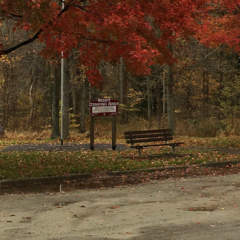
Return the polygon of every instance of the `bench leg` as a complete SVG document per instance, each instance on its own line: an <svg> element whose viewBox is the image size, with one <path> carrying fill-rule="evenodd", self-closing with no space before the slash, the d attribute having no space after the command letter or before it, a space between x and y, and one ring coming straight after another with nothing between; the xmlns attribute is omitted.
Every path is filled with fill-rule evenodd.
<svg viewBox="0 0 240 240"><path fill-rule="evenodd" d="M144 148L141 147L136 148L138 149L138 153L140 157L141 156L142 150Z"/></svg>
<svg viewBox="0 0 240 240"><path fill-rule="evenodd" d="M172 151L175 152L175 147L177 146L173 145L172 146Z"/></svg>

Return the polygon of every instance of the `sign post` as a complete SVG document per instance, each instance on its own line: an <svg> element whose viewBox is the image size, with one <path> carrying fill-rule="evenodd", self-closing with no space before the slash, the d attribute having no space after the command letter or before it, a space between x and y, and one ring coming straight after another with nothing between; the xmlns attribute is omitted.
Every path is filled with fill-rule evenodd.
<svg viewBox="0 0 240 240"><path fill-rule="evenodd" d="M118 107L119 103L117 100L113 100L108 98L104 98L102 99L97 99L96 101L92 101L89 103L90 117L91 115L90 124L90 149L93 150L94 150L94 130L95 118L98 117L112 117L112 149L115 150L116 148L116 118L118 111Z"/></svg>
<svg viewBox="0 0 240 240"><path fill-rule="evenodd" d="M116 116L112 117L112 149L115 150L116 148Z"/></svg>
<svg viewBox="0 0 240 240"><path fill-rule="evenodd" d="M93 116L91 116L90 121L90 149L93 150L94 150L94 124L95 120Z"/></svg>

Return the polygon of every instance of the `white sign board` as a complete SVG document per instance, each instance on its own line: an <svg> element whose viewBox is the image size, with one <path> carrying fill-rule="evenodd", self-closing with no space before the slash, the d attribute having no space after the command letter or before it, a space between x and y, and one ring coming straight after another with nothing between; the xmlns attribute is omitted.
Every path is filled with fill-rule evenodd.
<svg viewBox="0 0 240 240"><path fill-rule="evenodd" d="M93 101L89 103L90 111L91 116L112 116L117 115L119 102L115 100L107 99L98 99L97 101Z"/></svg>

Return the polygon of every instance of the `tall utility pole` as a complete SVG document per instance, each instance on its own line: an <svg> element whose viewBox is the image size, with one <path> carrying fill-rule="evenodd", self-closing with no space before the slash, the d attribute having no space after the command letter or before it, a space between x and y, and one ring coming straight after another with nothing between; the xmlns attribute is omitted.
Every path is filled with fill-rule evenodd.
<svg viewBox="0 0 240 240"><path fill-rule="evenodd" d="M61 145L63 145L63 141L64 137L63 135L64 127L64 55L62 50L61 55L61 120L60 137ZM65 0L62 0L62 8L63 10L65 6L64 1Z"/></svg>

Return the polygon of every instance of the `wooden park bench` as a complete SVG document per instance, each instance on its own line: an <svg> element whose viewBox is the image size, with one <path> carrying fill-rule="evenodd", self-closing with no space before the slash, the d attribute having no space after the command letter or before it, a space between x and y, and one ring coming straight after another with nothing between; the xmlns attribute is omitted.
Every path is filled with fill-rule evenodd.
<svg viewBox="0 0 240 240"><path fill-rule="evenodd" d="M128 131L124 133L125 137L127 143L132 145L129 147L138 149L139 155L141 155L141 150L144 148L158 146L171 146L173 151L174 151L176 146L183 144L183 142L177 142L173 141L173 134L171 130L172 129L160 129L156 130L152 130L132 131Z"/></svg>

